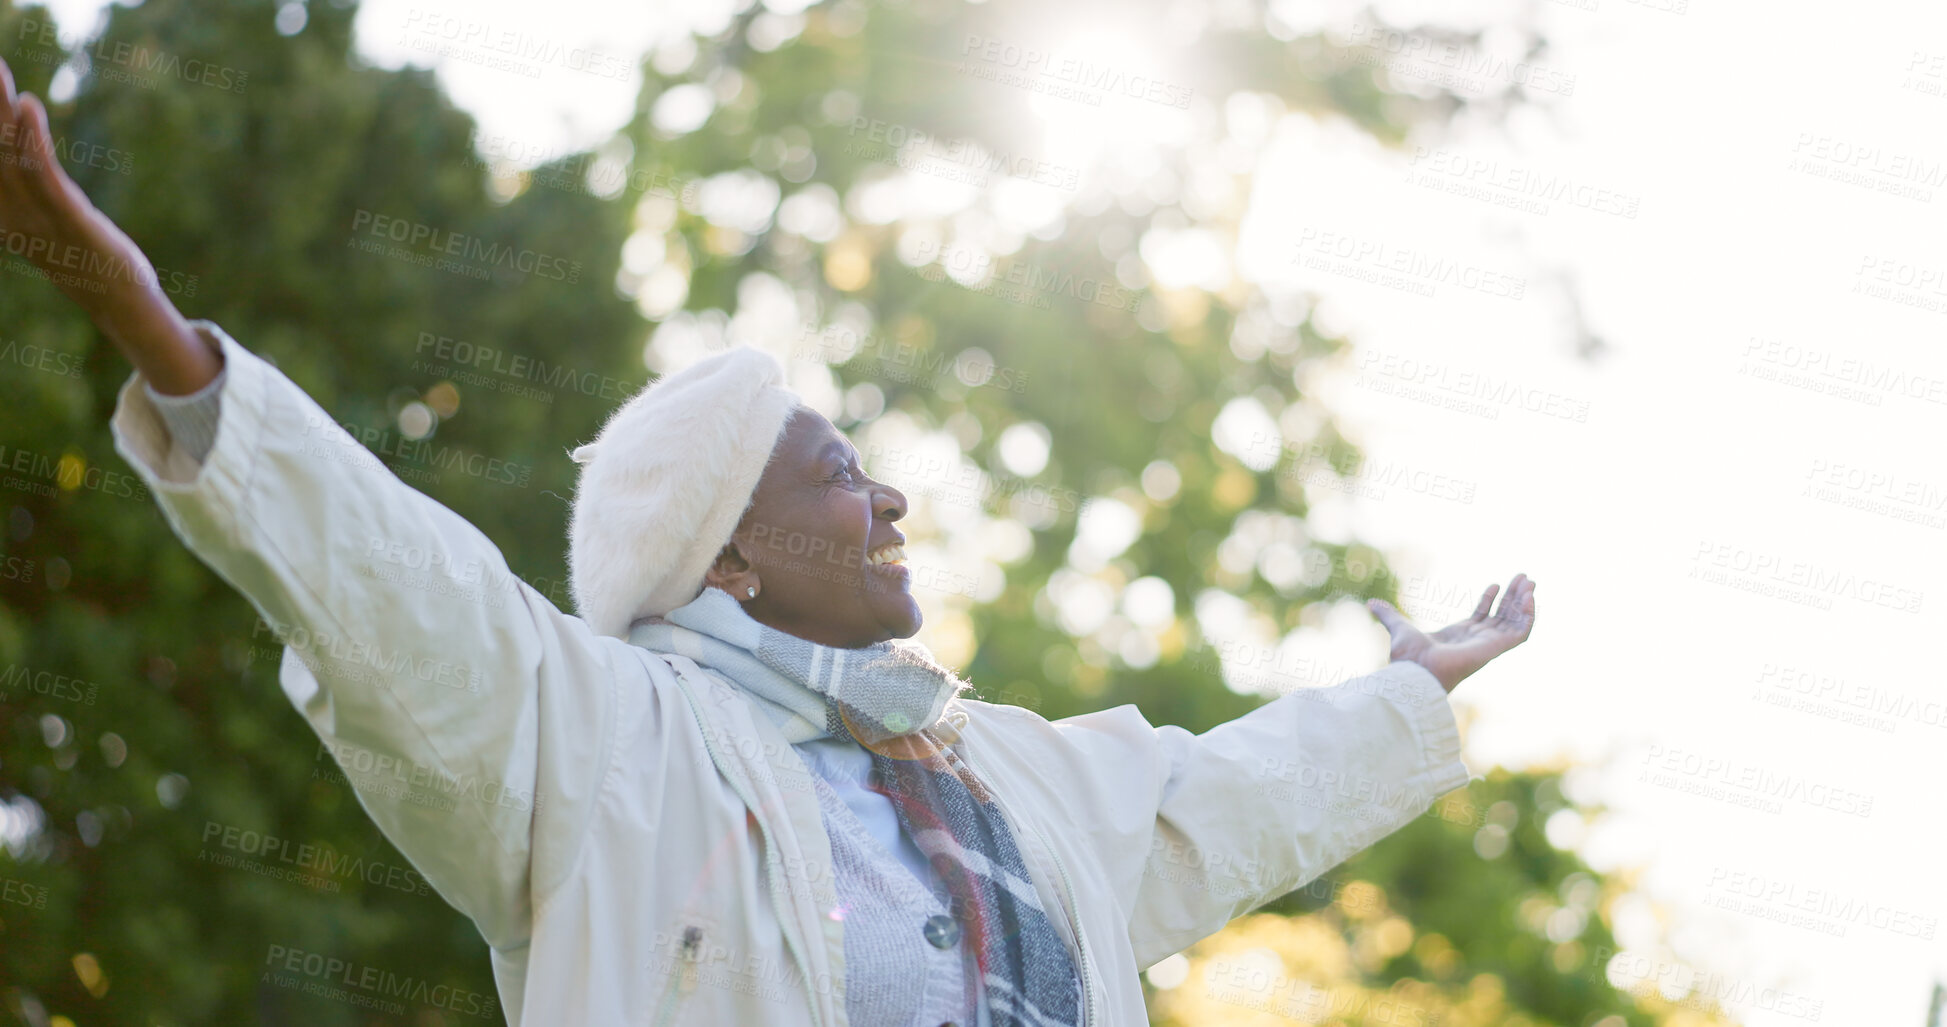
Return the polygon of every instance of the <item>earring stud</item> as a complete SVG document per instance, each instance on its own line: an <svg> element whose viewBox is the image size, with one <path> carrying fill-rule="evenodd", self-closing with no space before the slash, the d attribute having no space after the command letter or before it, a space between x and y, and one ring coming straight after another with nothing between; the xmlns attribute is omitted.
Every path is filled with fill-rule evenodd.
<svg viewBox="0 0 1947 1027"><path fill-rule="evenodd" d="M747 596L752 599L756 598L757 592L756 586L749 586L747 589Z"/></svg>

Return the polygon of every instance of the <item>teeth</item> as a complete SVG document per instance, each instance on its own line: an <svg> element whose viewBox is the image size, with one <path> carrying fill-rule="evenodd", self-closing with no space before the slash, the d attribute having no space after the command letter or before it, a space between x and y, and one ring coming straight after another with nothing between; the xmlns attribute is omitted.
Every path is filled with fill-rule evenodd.
<svg viewBox="0 0 1947 1027"><path fill-rule="evenodd" d="M901 563L905 560L906 555L902 545L896 544L891 544L874 551L868 557L869 563L875 566L890 564Z"/></svg>

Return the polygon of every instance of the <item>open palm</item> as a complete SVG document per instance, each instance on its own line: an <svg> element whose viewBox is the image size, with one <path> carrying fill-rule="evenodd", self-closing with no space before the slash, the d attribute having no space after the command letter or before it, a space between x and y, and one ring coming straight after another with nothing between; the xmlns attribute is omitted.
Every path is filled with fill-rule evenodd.
<svg viewBox="0 0 1947 1027"><path fill-rule="evenodd" d="M1414 661L1433 673L1446 691L1451 692L1460 681L1482 668L1488 661L1527 640L1532 630L1535 616L1534 583L1522 572L1511 580L1497 610L1493 608L1498 585L1487 586L1472 616L1428 634L1409 622L1394 606L1382 599L1368 600L1368 607L1391 635L1391 659Z"/></svg>

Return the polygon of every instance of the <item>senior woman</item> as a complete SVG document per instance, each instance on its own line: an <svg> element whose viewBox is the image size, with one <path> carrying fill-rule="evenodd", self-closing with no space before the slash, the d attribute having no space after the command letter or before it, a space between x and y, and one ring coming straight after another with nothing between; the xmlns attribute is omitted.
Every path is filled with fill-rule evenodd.
<svg viewBox="0 0 1947 1027"><path fill-rule="evenodd" d="M1372 606L1393 639L1388 667L1329 689L1296 691L1202 735L1148 723L1133 705L1051 722L1029 711L962 697L965 684L910 639L922 625L902 560L904 496L867 475L847 438L785 388L775 360L738 347L661 378L614 412L594 442L580 448L569 561L577 616L566 615L509 573L493 543L455 514L399 481L290 380L208 320L187 321L158 290L150 263L52 161L44 106L15 90L0 61L0 227L135 365L112 418L116 446L152 489L174 533L253 604L286 643L279 679L388 837L486 937L506 1017L513 1024L1097 1025L1146 1022L1138 972L1397 829L1468 778L1446 693L1532 630L1533 583L1517 575L1495 609L1490 585L1472 617L1428 637L1383 602ZM469 674L427 673L458 662Z"/></svg>

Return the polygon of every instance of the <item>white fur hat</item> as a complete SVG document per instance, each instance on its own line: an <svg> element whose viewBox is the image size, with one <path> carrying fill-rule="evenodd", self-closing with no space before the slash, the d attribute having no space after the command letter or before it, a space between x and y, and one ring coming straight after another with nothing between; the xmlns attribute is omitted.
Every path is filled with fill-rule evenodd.
<svg viewBox="0 0 1947 1027"><path fill-rule="evenodd" d="M624 638L633 621L680 607L701 593L705 574L740 522L784 427L800 398L785 386L783 370L772 355L739 346L656 380L611 414L595 440L570 454L581 465L572 506L569 559L570 590L579 614L598 634Z"/></svg>

